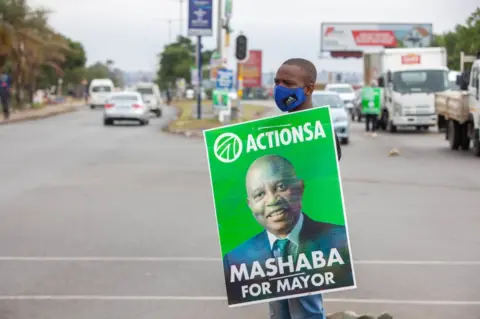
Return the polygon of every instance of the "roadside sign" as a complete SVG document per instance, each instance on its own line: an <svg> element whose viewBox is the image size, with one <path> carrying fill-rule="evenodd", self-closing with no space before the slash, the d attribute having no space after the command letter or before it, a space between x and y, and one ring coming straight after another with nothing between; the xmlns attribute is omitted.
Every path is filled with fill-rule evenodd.
<svg viewBox="0 0 480 319"><path fill-rule="evenodd" d="M433 39L433 28L431 23L369 23L325 22L321 24L321 52L377 52L385 47L396 48L413 48L430 47Z"/></svg>
<svg viewBox="0 0 480 319"><path fill-rule="evenodd" d="M226 109L228 108L230 104L230 100L229 93L228 91L217 90L213 90L212 95L213 105L214 109Z"/></svg>
<svg viewBox="0 0 480 319"><path fill-rule="evenodd" d="M213 13L212 9L213 5L213 0L189 0L188 17L188 36L213 36Z"/></svg>
<svg viewBox="0 0 480 319"><path fill-rule="evenodd" d="M216 89L230 91L234 89L234 74L233 70L225 69L219 69L217 73L216 84Z"/></svg>

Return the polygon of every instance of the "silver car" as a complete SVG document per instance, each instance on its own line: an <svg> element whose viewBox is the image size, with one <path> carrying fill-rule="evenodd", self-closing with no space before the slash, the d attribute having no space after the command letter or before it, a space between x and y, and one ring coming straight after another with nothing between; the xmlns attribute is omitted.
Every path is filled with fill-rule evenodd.
<svg viewBox="0 0 480 319"><path fill-rule="evenodd" d="M147 125L149 122L149 114L150 116L149 108L145 104L140 93L134 92L116 92L110 94L105 105L104 112L104 125L113 125L115 121L138 121L142 125Z"/></svg>
<svg viewBox="0 0 480 319"><path fill-rule="evenodd" d="M344 103L339 94L333 91L314 91L312 97L312 102L315 107L328 105L330 106L333 125L336 133L339 139L342 144L348 144L350 135L350 123L348 113Z"/></svg>

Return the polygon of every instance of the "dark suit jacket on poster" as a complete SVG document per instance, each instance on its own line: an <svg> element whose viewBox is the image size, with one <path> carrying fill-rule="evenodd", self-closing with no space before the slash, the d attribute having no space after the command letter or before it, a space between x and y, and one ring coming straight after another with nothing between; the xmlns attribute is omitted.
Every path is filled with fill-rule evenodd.
<svg viewBox="0 0 480 319"><path fill-rule="evenodd" d="M340 254L345 264L314 270L306 274L323 273L329 271L334 273L335 284L319 288L312 286L309 289L295 290L295 294L319 291L319 290L353 286L354 282L348 248L348 242L346 228L343 226L314 221L305 214L303 214L304 218L303 224L299 236L299 242L298 253L305 253L309 256L308 252L322 250L325 260L327 260L331 249L336 248ZM266 260L274 257L271 249L266 230L265 230L244 242L225 255L223 259L227 292L229 304L234 304L290 295L293 293L276 293L272 290L272 295L267 296L249 297L243 300L242 295L241 286L256 283L268 281L268 278L258 278L243 282L230 283L230 267L235 264L239 270L241 264L245 263L250 271L253 262L257 261L263 266ZM277 275L284 276L289 274Z"/></svg>

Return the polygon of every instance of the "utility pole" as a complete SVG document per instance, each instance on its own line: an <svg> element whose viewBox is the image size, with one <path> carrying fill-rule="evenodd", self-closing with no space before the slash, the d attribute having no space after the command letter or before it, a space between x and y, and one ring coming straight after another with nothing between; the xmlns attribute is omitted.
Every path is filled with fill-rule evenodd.
<svg viewBox="0 0 480 319"><path fill-rule="evenodd" d="M221 56L222 60L223 58L222 49L222 38L223 20L222 15L223 11L223 7L222 0L218 0L217 17L217 51Z"/></svg>
<svg viewBox="0 0 480 319"><path fill-rule="evenodd" d="M171 0L179 3L179 12L180 30L180 36L184 36L183 27L184 29L183 19L184 21L183 14L183 4L185 0Z"/></svg>
<svg viewBox="0 0 480 319"><path fill-rule="evenodd" d="M184 28L183 21L183 1L185 0L179 0L180 6L180 10L179 14L180 13L179 17L180 21L180 34L183 38L184 33L183 32L183 26Z"/></svg>
<svg viewBox="0 0 480 319"><path fill-rule="evenodd" d="M179 23L183 22L178 19L162 18L156 18L153 20L158 21L165 21L169 24L168 25L169 43L172 43L172 24L174 22L181 22Z"/></svg>

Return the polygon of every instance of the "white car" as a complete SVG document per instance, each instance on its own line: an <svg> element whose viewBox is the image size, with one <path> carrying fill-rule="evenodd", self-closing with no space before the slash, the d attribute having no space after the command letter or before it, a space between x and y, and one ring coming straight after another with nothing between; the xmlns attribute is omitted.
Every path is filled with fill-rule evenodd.
<svg viewBox="0 0 480 319"><path fill-rule="evenodd" d="M351 85L346 83L334 83L330 84L327 84L325 88L326 91L332 91L338 93L340 97L343 101L345 104L346 108L350 111L354 108L355 92L355 91Z"/></svg>
<svg viewBox="0 0 480 319"><path fill-rule="evenodd" d="M107 126L113 125L115 121L138 121L142 125L147 125L149 122L150 111L144 102L139 92L114 92L109 95L104 108L104 125Z"/></svg>

